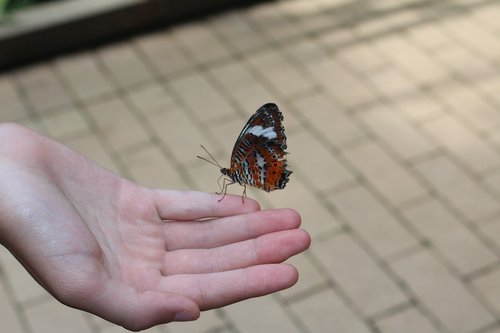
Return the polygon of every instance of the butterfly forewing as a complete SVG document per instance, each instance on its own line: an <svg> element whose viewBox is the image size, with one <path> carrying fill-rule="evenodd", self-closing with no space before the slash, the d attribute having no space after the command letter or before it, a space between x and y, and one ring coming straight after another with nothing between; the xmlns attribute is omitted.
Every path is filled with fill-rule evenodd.
<svg viewBox="0 0 500 333"><path fill-rule="evenodd" d="M247 184L267 191L271 191L277 189L283 189L288 181L288 177L292 172L286 169L287 165L285 156L286 142L286 135L282 124L283 116L276 105L272 103L268 103L259 108L246 124L237 139L232 152L229 174L233 181L237 182L243 185Z"/></svg>

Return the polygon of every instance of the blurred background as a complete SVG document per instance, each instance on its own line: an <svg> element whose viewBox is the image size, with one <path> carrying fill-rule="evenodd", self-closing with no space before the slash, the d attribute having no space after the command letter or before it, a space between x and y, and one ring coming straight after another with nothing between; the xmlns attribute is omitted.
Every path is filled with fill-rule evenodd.
<svg viewBox="0 0 500 333"><path fill-rule="evenodd" d="M184 1L85 0L51 1L2 1L0 5L0 121L17 121L63 143L119 174L149 187L217 191L218 169L196 158L203 143L223 165L228 165L232 146L245 121L262 104L275 101L284 113L291 168L294 172L285 190L268 194L251 188L247 192L265 207L291 207L299 211L314 241L309 251L290 260L300 271L300 281L292 289L204 313L198 322L169 324L148 330L157 333L253 333L257 332L316 333L500 333L500 0L376 0ZM125 331L92 315L62 306L39 287L10 254L0 248L0 332L13 333L77 332L108 333ZM239 195L242 189L235 186L229 190Z"/></svg>

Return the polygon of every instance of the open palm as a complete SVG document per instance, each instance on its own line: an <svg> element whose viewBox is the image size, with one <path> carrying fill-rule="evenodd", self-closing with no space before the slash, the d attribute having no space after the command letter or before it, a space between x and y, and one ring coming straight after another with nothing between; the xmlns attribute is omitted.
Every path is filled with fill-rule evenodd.
<svg viewBox="0 0 500 333"><path fill-rule="evenodd" d="M261 211L256 201L246 199L243 205L240 197L227 196L221 203L215 194L189 191L152 190L118 177L64 146L17 125L0 125L0 242L8 248L40 284L62 302L70 306L88 311L132 330L138 330L174 320L195 320L201 310L219 307L252 297L263 295L289 287L297 281L297 271L282 261L306 249L310 241L308 234L299 229L300 217L295 211L286 209Z"/></svg>

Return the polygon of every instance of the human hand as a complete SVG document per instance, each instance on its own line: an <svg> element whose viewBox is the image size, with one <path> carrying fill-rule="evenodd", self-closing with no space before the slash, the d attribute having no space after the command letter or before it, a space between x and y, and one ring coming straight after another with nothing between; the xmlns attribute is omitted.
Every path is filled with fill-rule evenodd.
<svg viewBox="0 0 500 333"><path fill-rule="evenodd" d="M248 198L243 205L239 196L227 196L221 203L215 194L148 189L121 178L103 169L81 155L60 144L18 125L2 124L0 131L0 242L10 250L36 280L55 297L66 305L87 311L132 330L141 330L161 323L198 319L200 311L223 306L252 297L268 294L292 286L299 277L295 268L282 262L291 256L303 251L309 246L310 238L305 231L299 229L300 217L294 210L285 209L260 211L259 204Z"/></svg>

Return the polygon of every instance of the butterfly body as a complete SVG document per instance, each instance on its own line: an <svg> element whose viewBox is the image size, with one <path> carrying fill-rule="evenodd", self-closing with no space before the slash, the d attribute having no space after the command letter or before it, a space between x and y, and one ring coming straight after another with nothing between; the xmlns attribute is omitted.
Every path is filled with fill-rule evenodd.
<svg viewBox="0 0 500 333"><path fill-rule="evenodd" d="M261 189L268 192L279 189L283 189L286 185L292 172L293 171L287 170L286 151L286 136L282 122L284 117L276 105L272 103L267 103L259 108L246 124L243 128L236 141L232 152L230 166L229 168L220 168L222 175L228 178L221 187L221 193L226 193L227 186L234 183L238 183L245 187L244 193L245 195L247 185Z"/></svg>

